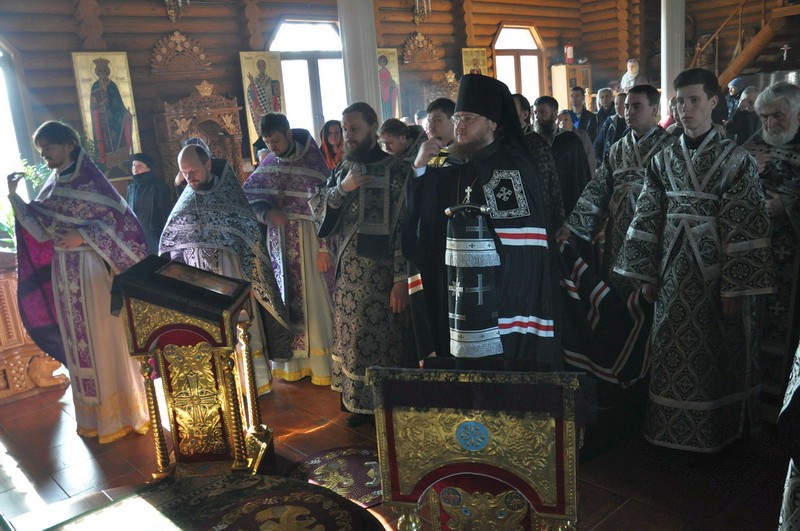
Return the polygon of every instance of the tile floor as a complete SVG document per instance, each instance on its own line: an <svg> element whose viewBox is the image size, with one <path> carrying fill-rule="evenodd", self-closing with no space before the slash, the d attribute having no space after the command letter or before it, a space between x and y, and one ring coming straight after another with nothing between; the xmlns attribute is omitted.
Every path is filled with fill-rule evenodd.
<svg viewBox="0 0 800 531"><path fill-rule="evenodd" d="M758 438L735 446L716 459L700 464L680 464L654 451L638 437L631 437L618 446L579 466L579 530L775 530L787 460L779 445L774 428L769 428ZM33 515L64 515L98 503L123 487L145 483L155 468L151 436L130 435L106 446L76 435L70 389L43 394L0 406L0 512L14 523L22 513L35 512L15 522L30 522ZM338 394L327 388L315 387L307 380L290 384L276 381L273 392L259 400L265 421L275 432L276 474L282 474L303 457L333 447L352 445L375 446L374 427L347 428L345 421L348 415L339 409ZM386 522L387 530L396 528L396 515L380 505L372 510Z"/></svg>

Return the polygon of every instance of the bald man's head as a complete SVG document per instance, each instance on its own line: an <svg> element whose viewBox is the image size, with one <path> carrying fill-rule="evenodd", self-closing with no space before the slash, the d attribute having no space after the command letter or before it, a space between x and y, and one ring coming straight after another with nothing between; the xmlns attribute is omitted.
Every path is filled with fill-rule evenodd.
<svg viewBox="0 0 800 531"><path fill-rule="evenodd" d="M180 170L180 174L186 181L193 190L201 190L210 188L212 175L211 172L211 162L205 150L196 145L188 145L181 150L178 156L178 165Z"/></svg>

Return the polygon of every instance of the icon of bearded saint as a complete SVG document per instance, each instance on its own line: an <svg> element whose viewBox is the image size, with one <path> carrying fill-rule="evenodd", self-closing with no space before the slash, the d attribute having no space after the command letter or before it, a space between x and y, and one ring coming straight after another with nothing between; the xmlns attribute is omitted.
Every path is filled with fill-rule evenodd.
<svg viewBox="0 0 800 531"><path fill-rule="evenodd" d="M249 82L247 90L247 97L253 123L257 128L262 116L270 112L280 112L282 107L281 102L281 97L280 82L270 77L266 70L267 64L265 60L259 59L256 64L258 72L254 77L252 73L248 73Z"/></svg>

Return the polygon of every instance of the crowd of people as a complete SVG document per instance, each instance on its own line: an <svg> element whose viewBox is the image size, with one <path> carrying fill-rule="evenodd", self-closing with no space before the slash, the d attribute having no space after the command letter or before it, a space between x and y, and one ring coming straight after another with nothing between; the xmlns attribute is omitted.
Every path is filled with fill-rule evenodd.
<svg viewBox="0 0 800 531"><path fill-rule="evenodd" d="M154 252L199 268L252 282L251 335L258 392L268 392L272 377L293 381L306 377L339 392L351 426L371 421L375 409L365 373L367 366L490 368L545 371L584 370L596 376L599 426L588 426L586 439L608 444L632 426L643 430L645 440L667 452L709 455L756 431L762 418L800 427L800 398L792 400L800 380L798 299L800 262L800 87L781 81L760 92L734 79L725 98L713 73L696 67L677 75L668 120L660 122L658 89L637 81L638 71L631 62L625 92L599 91L597 114L586 108L583 87L572 87L569 103L543 95L531 103L496 79L477 74L463 75L456 101L441 98L428 103L424 128L391 118L382 123L370 105L356 101L323 127L317 142L309 131L291 128L286 115L270 112L260 118L260 135L269 152L242 186L227 163L213 158L203 142L191 142L178 153L179 177L187 185L173 207L168 185L153 174L154 161L144 153L132 156L133 179L124 202L81 148L76 134L68 125L50 121L39 128L33 140L53 173L36 199L26 204L15 193L20 174L9 175L9 189L26 263L20 258L20 289L40 294L42 306L32 305L28 322L66 363L72 377L79 432L107 442L148 426L140 379L126 352L122 324L107 312L111 276ZM714 125L720 108L726 117ZM800 474L792 464L790 479Z"/></svg>

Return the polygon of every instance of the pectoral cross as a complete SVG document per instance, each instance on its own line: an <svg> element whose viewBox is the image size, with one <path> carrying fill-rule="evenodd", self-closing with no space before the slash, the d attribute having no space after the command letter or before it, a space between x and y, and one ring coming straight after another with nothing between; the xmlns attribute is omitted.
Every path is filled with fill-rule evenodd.
<svg viewBox="0 0 800 531"><path fill-rule="evenodd" d="M470 198L472 190L471 186L467 186L464 191L465 193L465 197L464 202L465 204L470 202Z"/></svg>
<svg viewBox="0 0 800 531"><path fill-rule="evenodd" d="M783 60L786 61L787 59L788 50L791 49L791 45L790 47L788 43L786 43L779 49L783 51Z"/></svg>

